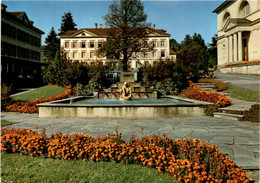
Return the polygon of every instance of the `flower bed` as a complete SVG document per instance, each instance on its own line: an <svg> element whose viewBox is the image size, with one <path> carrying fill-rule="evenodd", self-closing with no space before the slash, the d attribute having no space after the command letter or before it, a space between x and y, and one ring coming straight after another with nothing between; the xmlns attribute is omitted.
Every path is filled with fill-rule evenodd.
<svg viewBox="0 0 260 183"><path fill-rule="evenodd" d="M121 162L127 164L141 164L155 168L160 172L165 172L169 173L181 182L248 182L253 180L246 175L244 170L240 169L228 156L220 152L217 148L218 146L203 142L196 139L189 138L180 140L178 139L167 138L164 133L162 137L154 135L150 136L144 136L140 139L135 136L131 137L129 142L122 139L116 128L116 135L109 135L102 137L94 137L88 134L76 133L71 135L58 133L46 136L44 128L41 133L28 129L3 129L1 131L1 150L10 153L19 153L34 156L42 156L57 159L65 159L69 160L80 159L84 161L92 159L94 161L112 161Z"/></svg>
<svg viewBox="0 0 260 183"><path fill-rule="evenodd" d="M39 112L39 108L36 105L36 104L53 101L62 99L66 98L71 95L73 90L72 91L71 86L66 86L66 91L63 93L56 96L51 96L47 99L38 99L26 102L17 102L13 104L6 107L7 111L14 112L31 113L37 113Z"/></svg>
<svg viewBox="0 0 260 183"><path fill-rule="evenodd" d="M220 107L224 107L229 105L231 104L231 100L223 95L216 92L206 91L202 90L195 84L191 81L189 81L189 86L186 90L182 92L182 96L183 94L185 95L189 98L198 100L212 102L216 105Z"/></svg>
<svg viewBox="0 0 260 183"><path fill-rule="evenodd" d="M234 63L230 64L226 64L224 67L236 66L243 65L252 64L256 64L260 63L260 61L246 61L244 62Z"/></svg>

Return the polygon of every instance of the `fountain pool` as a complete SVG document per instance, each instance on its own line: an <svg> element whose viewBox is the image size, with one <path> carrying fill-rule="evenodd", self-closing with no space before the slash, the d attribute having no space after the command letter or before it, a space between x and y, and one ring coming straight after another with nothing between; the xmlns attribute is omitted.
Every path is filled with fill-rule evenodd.
<svg viewBox="0 0 260 183"><path fill-rule="evenodd" d="M124 101L116 99L97 99L92 97L88 97L80 96L66 99L39 104L36 106L39 106L39 117L73 117L96 118L147 118L170 117L181 117L202 116L204 113L204 107L209 105L213 105L212 103L199 101L173 96L168 96L158 99L151 98L145 99L133 99L128 101Z"/></svg>

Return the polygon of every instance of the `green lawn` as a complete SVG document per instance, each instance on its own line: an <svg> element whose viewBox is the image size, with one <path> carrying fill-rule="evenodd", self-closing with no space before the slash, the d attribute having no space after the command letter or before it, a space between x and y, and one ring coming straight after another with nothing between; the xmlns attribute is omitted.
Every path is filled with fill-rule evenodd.
<svg viewBox="0 0 260 183"><path fill-rule="evenodd" d="M233 85L229 84L228 83L229 89L224 91L224 92L232 94L231 96L235 98L236 98L248 101L256 102L260 102L260 92L248 89Z"/></svg>
<svg viewBox="0 0 260 183"><path fill-rule="evenodd" d="M10 122L6 120L1 120L1 127L4 127L15 123L11 122Z"/></svg>
<svg viewBox="0 0 260 183"><path fill-rule="evenodd" d="M19 95L12 97L15 100L24 101L28 101L37 99L48 98L51 96L56 96L64 92L65 92L66 89L65 88L53 85L48 85L41 87Z"/></svg>
<svg viewBox="0 0 260 183"><path fill-rule="evenodd" d="M174 178L168 174L161 173L154 169L149 167L138 165L125 165L120 163L110 162L98 162L88 161L84 162L81 160L60 160L46 159L39 157L32 157L23 155L15 154L9 154L2 152L1 155L1 182L33 182L37 183L46 182L74 182L105 183L109 182L114 183L120 183L124 182L128 183L132 182L141 183L153 182L154 183L158 182L163 183L174 182Z"/></svg>

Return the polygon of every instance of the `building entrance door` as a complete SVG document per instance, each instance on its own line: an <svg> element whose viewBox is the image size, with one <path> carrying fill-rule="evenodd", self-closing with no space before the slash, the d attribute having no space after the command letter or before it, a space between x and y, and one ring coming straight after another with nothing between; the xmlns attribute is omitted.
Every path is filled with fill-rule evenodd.
<svg viewBox="0 0 260 183"><path fill-rule="evenodd" d="M244 61L248 61L248 42L246 38L244 39L243 40L243 59Z"/></svg>

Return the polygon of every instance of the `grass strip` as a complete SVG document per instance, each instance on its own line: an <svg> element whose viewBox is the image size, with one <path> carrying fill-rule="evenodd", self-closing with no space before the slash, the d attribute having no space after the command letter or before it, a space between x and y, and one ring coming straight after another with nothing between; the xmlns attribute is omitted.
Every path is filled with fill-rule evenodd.
<svg viewBox="0 0 260 183"><path fill-rule="evenodd" d="M19 94L21 95L17 95L13 97L12 98L12 99L21 101L25 102L37 99L48 98L51 96L56 96L64 92L65 92L66 89L62 87L54 85L48 85L41 87L34 90L29 91L25 93Z"/></svg>
<svg viewBox="0 0 260 183"><path fill-rule="evenodd" d="M10 122L6 120L1 120L1 127L3 127L14 124L13 122Z"/></svg>
<svg viewBox="0 0 260 183"><path fill-rule="evenodd" d="M260 102L260 92L252 90L245 88L244 88L230 84L228 84L229 88L229 89L224 91L225 93L229 93L233 96L232 97L248 101L255 102Z"/></svg>
<svg viewBox="0 0 260 183"><path fill-rule="evenodd" d="M32 157L23 155L15 154L10 154L2 152L1 157L1 166L2 170L1 173L1 177L2 182L35 182L39 183L44 182L85 182L94 183L98 182L103 183L119 183L123 182L128 183L132 182L141 183L152 182L157 183L176 182L172 176L168 174L158 172L157 170L146 166L138 165L133 165L111 162L100 162L88 161L84 162L81 160L73 160L73 161L53 159L45 159L41 157Z"/></svg>

